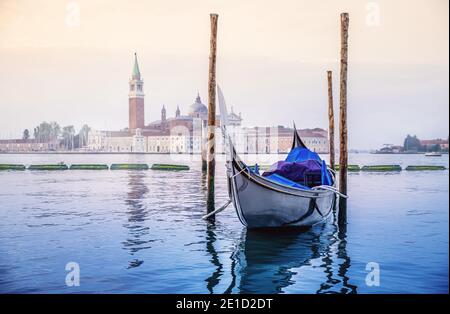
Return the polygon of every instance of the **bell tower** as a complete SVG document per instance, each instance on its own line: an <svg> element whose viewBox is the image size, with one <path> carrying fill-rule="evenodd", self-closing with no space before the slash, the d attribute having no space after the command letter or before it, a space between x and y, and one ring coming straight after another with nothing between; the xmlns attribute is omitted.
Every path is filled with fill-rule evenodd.
<svg viewBox="0 0 450 314"><path fill-rule="evenodd" d="M161 112L161 122L165 122L166 120L166 112L165 105L163 105Z"/></svg>
<svg viewBox="0 0 450 314"><path fill-rule="evenodd" d="M129 128L130 132L134 132L137 128L141 129L145 127L144 97L143 88L143 82L139 69L137 55L135 52L135 57L133 69L131 78L129 81Z"/></svg>

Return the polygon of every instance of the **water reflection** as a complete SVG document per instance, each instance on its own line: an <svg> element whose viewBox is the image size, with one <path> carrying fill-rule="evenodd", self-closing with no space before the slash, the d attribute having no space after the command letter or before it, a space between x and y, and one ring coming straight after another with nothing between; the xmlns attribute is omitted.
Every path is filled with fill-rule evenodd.
<svg viewBox="0 0 450 314"><path fill-rule="evenodd" d="M346 246L347 246L346 233L346 226L342 226L338 228L334 225L333 226L336 232L325 236L329 238L330 244L326 250L322 258L322 266L326 275L326 281L322 283L316 293L320 294L329 293L335 293L352 294L357 293L357 286L349 283L349 277L346 275L351 265L351 260L347 253ZM337 273L335 274L334 268L337 264Z"/></svg>
<svg viewBox="0 0 450 314"><path fill-rule="evenodd" d="M127 221L123 226L128 229L129 233L128 238L122 243L125 250L129 251L130 255L133 256L139 251L150 247L149 244L152 240L144 240L149 234L149 229L145 223L146 218L148 215L148 211L143 201L144 197L149 191L144 181L146 175L145 171L128 171L128 186L129 190L126 197L125 202L127 206ZM138 267L145 261L135 258L128 262L130 263L127 268L133 268Z"/></svg>
<svg viewBox="0 0 450 314"><path fill-rule="evenodd" d="M220 259L219 253L216 249L217 235L216 227L214 222L209 221L206 228L206 250L210 256L210 262L213 266L214 270L209 277L205 279L206 283L207 283L206 288L210 294L217 293L230 294L236 285L236 275L235 271L236 267L236 261L233 257L234 255L234 251L232 254L230 271L230 275L231 279L229 283L227 288L223 291L216 291L215 289L219 284L223 278L226 272L226 270Z"/></svg>
<svg viewBox="0 0 450 314"><path fill-rule="evenodd" d="M214 288L219 284L220 278L223 274L223 266L220 261L219 256L214 246L217 238L216 236L214 224L208 222L206 232L206 249L210 256L210 261L216 270L205 280L207 283L207 289L211 294L214 293Z"/></svg>
<svg viewBox="0 0 450 314"><path fill-rule="evenodd" d="M241 268L239 272L240 276L239 293L261 293L265 294L280 293L287 287L293 283L292 277L297 273L291 269L302 266L317 255L320 249L317 245L316 234L305 232L295 229L289 230L247 230L245 236L244 248L237 257L239 258L239 264Z"/></svg>
<svg viewBox="0 0 450 314"><path fill-rule="evenodd" d="M349 282L347 272L351 265L351 261L346 249L346 230L341 230L332 222L307 230L298 229L272 230L248 230L244 228L235 250L230 256L232 262L229 267L224 267L215 248L217 236L214 224L209 224L206 231L207 251L210 255L210 261L215 269L206 280L209 293L240 293L261 294L284 293L291 285L301 286L302 277L300 272L303 267L314 267L322 269L324 276L317 284L316 293L357 293L357 287ZM228 287L225 291L215 291L221 281L227 281Z"/></svg>

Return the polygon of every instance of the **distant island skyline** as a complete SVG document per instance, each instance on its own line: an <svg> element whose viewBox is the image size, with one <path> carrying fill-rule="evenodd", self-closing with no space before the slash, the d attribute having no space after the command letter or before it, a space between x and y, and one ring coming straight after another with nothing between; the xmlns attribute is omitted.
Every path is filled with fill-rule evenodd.
<svg viewBox="0 0 450 314"><path fill-rule="evenodd" d="M307 4L301 1L288 2L282 10L274 1L262 6L252 0L241 4L238 11L231 3L215 4L201 0L196 7L181 1L169 15L154 1L137 5L117 4L114 10L104 10L97 16L102 3L95 0L84 3L80 8L78 24L68 18L71 12L65 3L48 6L45 11L37 3L6 0L1 4L0 75L0 138L20 138L23 130L37 125L42 121L57 121L63 126L73 125L78 130L85 124L99 130L118 130L127 126L127 96L131 54L138 52L142 66L140 70L145 80L146 105L144 114L152 120L158 119L162 105L172 114L178 106L185 113L198 91L206 102L209 41L207 14L215 7L222 13L218 36L217 82L223 89L227 102L237 107L245 118L244 125L251 126L291 125L294 119L299 128L327 128L327 91L326 70L333 71L335 114L339 112L339 40L337 15L343 10L338 3L330 3L325 6L307 3L308 12L301 9ZM352 18L352 34L349 54L348 93L348 115L349 149L378 149L386 143L401 145L406 134L415 134L424 139L446 138L449 133L448 1L434 1L430 4L418 1L408 2L408 11L402 2L382 1L379 24L368 23L366 3L358 0L350 0L348 4ZM422 23L411 23L411 16L421 16ZM247 20L256 7L258 19Z"/></svg>

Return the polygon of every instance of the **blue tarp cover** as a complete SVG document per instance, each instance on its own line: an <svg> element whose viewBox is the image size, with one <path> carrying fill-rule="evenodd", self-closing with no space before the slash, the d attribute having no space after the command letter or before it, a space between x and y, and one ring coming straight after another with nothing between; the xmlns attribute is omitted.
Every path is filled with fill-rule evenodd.
<svg viewBox="0 0 450 314"><path fill-rule="evenodd" d="M321 163L322 161L318 154L307 149L308 148L297 147L293 149L292 149L288 155L285 160L287 162L300 162L309 160L313 160L317 161Z"/></svg>
<svg viewBox="0 0 450 314"><path fill-rule="evenodd" d="M323 159L322 164L322 170L321 168L322 176L322 185L326 185L331 186L332 184L332 180L331 178L325 162Z"/></svg>
<svg viewBox="0 0 450 314"><path fill-rule="evenodd" d="M269 170L263 173L263 176L267 177L273 174L277 174L297 183L304 183L311 180L316 181L320 181L322 174L322 164L315 160L307 160L300 162L293 162L279 161L272 165Z"/></svg>
<svg viewBox="0 0 450 314"><path fill-rule="evenodd" d="M265 177L268 179L274 182L284 185L297 188L309 190L310 188L301 184L297 183L275 173Z"/></svg>
<svg viewBox="0 0 450 314"><path fill-rule="evenodd" d="M253 171L255 171L253 172L259 175L260 174L259 169L259 168L258 164L255 164L254 169Z"/></svg>
<svg viewBox="0 0 450 314"><path fill-rule="evenodd" d="M332 180L329 173L325 161L321 160L318 154L302 147L296 147L289 153L285 161L279 161L272 165L269 170L263 173L263 176L275 182L289 186L304 189L310 189L306 184L311 186L320 184L325 185L332 185ZM255 169L259 170L256 166Z"/></svg>

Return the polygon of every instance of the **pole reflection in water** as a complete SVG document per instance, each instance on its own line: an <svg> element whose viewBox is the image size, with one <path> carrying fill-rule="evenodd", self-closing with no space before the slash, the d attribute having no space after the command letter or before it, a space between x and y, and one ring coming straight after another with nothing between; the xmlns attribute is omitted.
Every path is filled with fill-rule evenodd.
<svg viewBox="0 0 450 314"><path fill-rule="evenodd" d="M338 227L333 224L332 227L336 230L331 234L326 235L329 239L330 244L326 250L322 260L323 264L321 265L324 269L327 280L323 283L320 286L316 293L321 294L328 293L357 294L357 286L349 283L349 278L347 275L348 270L351 266L351 262L350 258L347 254L346 245L347 247L346 234L346 225ZM337 265L337 275L334 274L334 265Z"/></svg>
<svg viewBox="0 0 450 314"><path fill-rule="evenodd" d="M206 250L210 256L210 261L214 268L215 269L209 277L205 279L206 283L207 283L206 288L210 294L216 293L229 294L234 292L233 290L236 285L236 276L235 272L236 264L236 259L232 257L236 254L232 250L230 270L229 272L230 278L228 278L227 269L226 265L221 262L220 257L225 252L221 251L217 251L216 246L220 243L218 243L216 226L214 222L208 222L206 229ZM218 291L219 287L222 287L222 290ZM221 280L223 285L220 285Z"/></svg>
<svg viewBox="0 0 450 314"><path fill-rule="evenodd" d="M130 255L133 256L139 251L150 247L149 244L153 240L145 240L145 237L149 235L149 227L145 226L145 221L148 214L148 210L143 202L144 197L148 193L148 189L144 181L146 175L145 171L137 171L129 170L128 175L129 179L128 184L129 190L125 202L127 206L127 210L128 222L123 225L129 230L129 237L122 243L125 250L129 251ZM134 258L129 263L128 268L138 267L145 261Z"/></svg>
<svg viewBox="0 0 450 314"><path fill-rule="evenodd" d="M347 275L351 262L346 250L346 239L345 230L340 229L332 221L308 230L300 229L248 230L243 228L240 240L230 257L232 262L228 267L222 263L215 247L217 237L215 228L213 224L208 224L207 231L207 250L211 257L210 260L215 270L206 280L209 293L229 293L273 294L289 292L289 287L300 282L302 278L300 270L304 267L318 267L323 269L324 278L317 283L318 288L316 293L357 293L357 287L349 283L349 279ZM214 291L221 280L229 282L228 287L225 291ZM311 266L319 263L319 266Z"/></svg>
<svg viewBox="0 0 450 314"><path fill-rule="evenodd" d="M214 246L217 239L215 232L215 227L213 223L208 223L206 231L206 251L211 255L210 261L215 268L215 271L205 280L207 283L207 290L212 294L215 292L214 289L220 282L220 278L223 273L223 266L220 261L219 256Z"/></svg>

